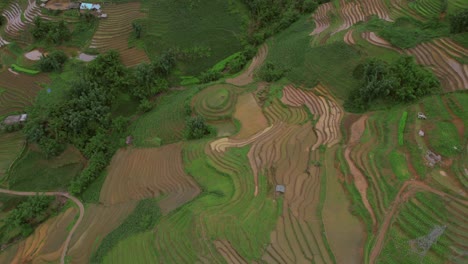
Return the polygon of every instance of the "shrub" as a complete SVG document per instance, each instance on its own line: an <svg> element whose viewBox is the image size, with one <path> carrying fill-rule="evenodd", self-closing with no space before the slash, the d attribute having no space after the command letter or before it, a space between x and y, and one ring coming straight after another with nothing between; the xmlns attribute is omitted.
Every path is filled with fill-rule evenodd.
<svg viewBox="0 0 468 264"><path fill-rule="evenodd" d="M196 117L191 117L187 118L186 123L185 133L185 138L189 140L195 139L199 139L205 136L210 134L213 130L206 124L205 119L201 116L194 116Z"/></svg>
<svg viewBox="0 0 468 264"><path fill-rule="evenodd" d="M44 72L58 71L62 69L63 66L68 59L67 55L62 51L61 50L57 50L52 52L46 56L42 56L39 61L38 64L40 70Z"/></svg>
<svg viewBox="0 0 468 264"><path fill-rule="evenodd" d="M432 72L419 65L415 62L413 57L405 56L399 59L390 65L383 61L378 59L372 59L363 65L358 66L354 72L354 76L361 77L362 83L358 88L351 92L345 103L345 107L349 110L353 110L362 111L368 109L372 101L380 100L387 102L411 102L417 99L440 91L440 84L438 80Z"/></svg>
<svg viewBox="0 0 468 264"><path fill-rule="evenodd" d="M258 77L263 80L269 82L273 82L278 80L282 78L286 72L282 67L279 67L274 64L270 62L267 62L260 70L258 74Z"/></svg>
<svg viewBox="0 0 468 264"><path fill-rule="evenodd" d="M468 32L468 9L464 9L456 14L452 15L449 17L450 25L450 29L451 33L457 33Z"/></svg>
<svg viewBox="0 0 468 264"><path fill-rule="evenodd" d="M222 76L221 72L211 69L207 71L202 73L199 78L199 80L203 83L208 83L214 81L215 81L221 78Z"/></svg>

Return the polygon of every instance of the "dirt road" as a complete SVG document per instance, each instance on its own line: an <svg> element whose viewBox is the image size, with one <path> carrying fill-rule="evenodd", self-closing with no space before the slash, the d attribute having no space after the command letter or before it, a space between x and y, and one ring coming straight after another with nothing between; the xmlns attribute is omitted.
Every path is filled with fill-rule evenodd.
<svg viewBox="0 0 468 264"><path fill-rule="evenodd" d="M65 263L65 258L69 245L72 236L81 222L83 218L84 214L84 205L75 197L70 195L70 194L63 192L25 192L15 191L4 189L0 189L0 193L9 194L9 195L26 196L34 196L38 194L40 194L48 196L63 196L71 200L79 207L79 211L80 211L79 217L76 222L72 229L69 233L64 243L63 251L61 255L60 263L63 264Z"/></svg>

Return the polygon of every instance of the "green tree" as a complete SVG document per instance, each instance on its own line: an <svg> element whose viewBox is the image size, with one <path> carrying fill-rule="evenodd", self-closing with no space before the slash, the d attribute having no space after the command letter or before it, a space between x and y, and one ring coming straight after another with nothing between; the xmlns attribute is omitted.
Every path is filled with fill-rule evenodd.
<svg viewBox="0 0 468 264"><path fill-rule="evenodd" d="M196 117L191 117L187 118L186 123L185 134L185 138L190 140L193 139L199 139L205 136L210 134L213 130L206 124L205 119L201 116L194 116Z"/></svg>
<svg viewBox="0 0 468 264"><path fill-rule="evenodd" d="M59 71L63 68L63 66L68 59L68 57L63 51L59 50L55 50L46 56L42 55L38 63L39 69L44 72Z"/></svg>
<svg viewBox="0 0 468 264"><path fill-rule="evenodd" d="M141 37L142 29L142 25L136 22L133 22L132 25L133 29L135 33L135 37L138 39L142 38Z"/></svg>
<svg viewBox="0 0 468 264"><path fill-rule="evenodd" d="M450 15L449 19L450 23L450 29L451 33L457 33L468 32L468 9L465 9L453 15Z"/></svg>

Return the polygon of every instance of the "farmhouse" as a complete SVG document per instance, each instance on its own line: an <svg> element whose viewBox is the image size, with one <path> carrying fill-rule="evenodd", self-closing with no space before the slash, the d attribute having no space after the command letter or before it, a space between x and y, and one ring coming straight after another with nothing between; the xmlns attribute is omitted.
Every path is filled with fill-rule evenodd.
<svg viewBox="0 0 468 264"><path fill-rule="evenodd" d="M14 115L6 117L4 121L3 120L3 124L9 126L7 125L12 125L24 122L27 118L27 114L23 114L19 115Z"/></svg>
<svg viewBox="0 0 468 264"><path fill-rule="evenodd" d="M80 8L80 10L100 10L101 8L102 7L98 4L85 3L81 3Z"/></svg>
<svg viewBox="0 0 468 264"><path fill-rule="evenodd" d="M285 186L283 185L277 185L276 188L276 192L284 193L285 191Z"/></svg>

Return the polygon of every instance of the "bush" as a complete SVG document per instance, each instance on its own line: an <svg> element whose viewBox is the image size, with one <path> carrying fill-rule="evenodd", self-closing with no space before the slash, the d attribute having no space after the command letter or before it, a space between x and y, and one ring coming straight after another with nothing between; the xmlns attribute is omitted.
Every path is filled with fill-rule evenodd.
<svg viewBox="0 0 468 264"><path fill-rule="evenodd" d="M42 56L39 61L38 64L39 69L44 72L58 71L62 69L63 66L68 59L68 57L64 52L60 50L57 50L52 52L46 56Z"/></svg>
<svg viewBox="0 0 468 264"><path fill-rule="evenodd" d="M185 134L185 138L189 140L195 139L199 139L207 135L211 134L212 130L206 123L204 118L201 116L194 116L196 117L191 117L187 118L186 123Z"/></svg>
<svg viewBox="0 0 468 264"><path fill-rule="evenodd" d="M268 62L263 66L262 66L258 74L258 77L262 80L269 82L273 82L278 80L282 78L286 72L282 67L279 67L270 62Z"/></svg>
<svg viewBox="0 0 468 264"><path fill-rule="evenodd" d="M34 26L31 30L33 37L37 40L45 40L50 43L56 44L60 44L70 39L71 37L71 33L66 24L64 20L57 22L51 22L45 21L38 16L34 20Z"/></svg>
<svg viewBox="0 0 468 264"><path fill-rule="evenodd" d="M362 79L362 83L358 88L351 92L345 103L346 110L362 111L368 109L372 102L379 100L386 102L411 102L417 99L440 91L440 84L438 80L432 72L417 64L412 56L405 56L400 58L390 65L383 61L378 59L372 59L363 65L356 68L353 75Z"/></svg>
<svg viewBox="0 0 468 264"><path fill-rule="evenodd" d="M142 99L138 107L138 110L144 113L149 112L152 108L153 107L150 101L146 99Z"/></svg>
<svg viewBox="0 0 468 264"><path fill-rule="evenodd" d="M459 33L468 32L468 9L464 9L456 14L449 17L450 25L450 32L453 33Z"/></svg>
<svg viewBox="0 0 468 264"><path fill-rule="evenodd" d="M202 73L199 78L199 80L203 83L208 83L214 81L215 81L221 78L222 76L221 72L211 69L207 71Z"/></svg>

